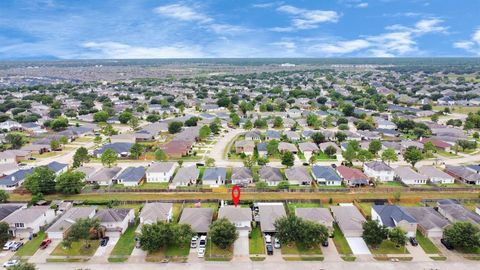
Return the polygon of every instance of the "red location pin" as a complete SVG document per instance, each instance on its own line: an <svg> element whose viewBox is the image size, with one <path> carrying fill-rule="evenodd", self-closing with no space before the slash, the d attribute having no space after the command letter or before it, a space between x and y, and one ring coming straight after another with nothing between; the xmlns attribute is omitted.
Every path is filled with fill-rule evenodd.
<svg viewBox="0 0 480 270"><path fill-rule="evenodd" d="M235 206L236 208L238 204L240 199L240 189L236 184L232 189L232 199Z"/></svg>

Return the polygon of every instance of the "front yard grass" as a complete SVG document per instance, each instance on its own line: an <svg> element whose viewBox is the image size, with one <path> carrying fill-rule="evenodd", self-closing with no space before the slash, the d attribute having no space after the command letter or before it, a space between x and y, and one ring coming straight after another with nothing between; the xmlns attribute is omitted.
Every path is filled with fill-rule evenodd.
<svg viewBox="0 0 480 270"><path fill-rule="evenodd" d="M225 249L222 249L214 244L213 244L211 240L209 239L211 241L207 241L207 244L205 248L205 260L208 261L230 261L233 257L233 245L230 246Z"/></svg>
<svg viewBox="0 0 480 270"><path fill-rule="evenodd" d="M303 255L321 255L322 253L320 246L312 247L314 248L309 248L299 243L291 243L287 244L282 244L281 248L282 254Z"/></svg>
<svg viewBox="0 0 480 270"><path fill-rule="evenodd" d="M128 258L132 252L135 246L135 235L136 235L135 231L137 227L138 226L130 226L125 232L119 239L111 253L109 259L107 259L111 262L115 262L120 261L127 260Z"/></svg>
<svg viewBox="0 0 480 270"><path fill-rule="evenodd" d="M26 256L33 256L38 249L41 243L46 237L46 236L45 232L39 232L36 237L29 241L24 244L15 254L15 256L21 257Z"/></svg>
<svg viewBox="0 0 480 270"><path fill-rule="evenodd" d="M352 251L346 239L341 231L339 227L335 222L334 225L334 234L333 240L337 250L339 254L347 255L351 255L352 253Z"/></svg>
<svg viewBox="0 0 480 270"><path fill-rule="evenodd" d="M72 242L72 243L70 248L64 248L63 244L61 243L55 248L51 254L53 256L93 256L98 248L100 244L100 240L87 240L90 245L87 249L85 246L85 241L80 241Z"/></svg>
<svg viewBox="0 0 480 270"><path fill-rule="evenodd" d="M441 254L439 250L435 245L429 238L424 236L421 232L417 230L416 237L417 240L419 244L425 252L427 254Z"/></svg>
<svg viewBox="0 0 480 270"><path fill-rule="evenodd" d="M372 254L409 254L408 250L404 247L397 248L393 242L389 240L384 240L380 245L378 248L373 248L369 246L369 248Z"/></svg>
<svg viewBox="0 0 480 270"><path fill-rule="evenodd" d="M259 226L257 226L252 228L249 239L249 253L252 255L260 254L264 255L265 253L265 246L263 236Z"/></svg>
<svg viewBox="0 0 480 270"><path fill-rule="evenodd" d="M146 259L147 262L159 262L165 259L174 259L172 260L178 259L182 260L183 259L187 259L190 249L189 242L187 242L182 245L170 245L166 248L161 248L157 251L156 252L148 253Z"/></svg>

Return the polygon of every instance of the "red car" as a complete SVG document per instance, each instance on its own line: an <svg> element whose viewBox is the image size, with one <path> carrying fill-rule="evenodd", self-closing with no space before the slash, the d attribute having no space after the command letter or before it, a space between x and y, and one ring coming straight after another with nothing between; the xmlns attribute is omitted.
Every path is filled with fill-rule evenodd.
<svg viewBox="0 0 480 270"><path fill-rule="evenodd" d="M41 250L42 249L45 249L51 244L52 240L50 239L46 239L42 241L40 245Z"/></svg>

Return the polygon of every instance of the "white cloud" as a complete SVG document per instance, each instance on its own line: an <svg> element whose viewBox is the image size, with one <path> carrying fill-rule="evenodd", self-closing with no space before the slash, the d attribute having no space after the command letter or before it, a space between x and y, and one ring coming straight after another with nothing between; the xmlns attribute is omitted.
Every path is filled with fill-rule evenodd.
<svg viewBox="0 0 480 270"><path fill-rule="evenodd" d="M355 6L358 8L367 8L369 4L365 2L361 3L360 3Z"/></svg>
<svg viewBox="0 0 480 270"><path fill-rule="evenodd" d="M206 57L199 46L187 46L180 44L170 46L152 47L131 46L131 45L115 42L88 42L81 45L85 48L91 50L90 55L95 55L99 58L118 59L130 59L153 58L191 58ZM91 56L87 58L92 58Z"/></svg>
<svg viewBox="0 0 480 270"><path fill-rule="evenodd" d="M480 27L478 27L474 32L471 37L470 40L464 40L456 42L452 45L456 48L462 49L474 54L480 56Z"/></svg>
<svg viewBox="0 0 480 270"><path fill-rule="evenodd" d="M327 22L337 22L340 16L336 11L324 10L311 10L299 8L289 5L284 5L277 8L277 11L281 12L286 13L292 16L291 27L279 27L273 28L270 30L281 32L286 32L291 31L317 28L319 24Z"/></svg>
<svg viewBox="0 0 480 270"><path fill-rule="evenodd" d="M209 22L213 20L206 15L203 14L196 11L190 7L184 5L178 4L170 4L172 5L167 5L156 7L153 11L158 14L164 16L183 21L190 21Z"/></svg>
<svg viewBox="0 0 480 270"><path fill-rule="evenodd" d="M425 19L421 20L415 24L414 32L418 33L422 33L441 32L446 32L447 28L439 25L444 21L437 18L433 18L431 19Z"/></svg>
<svg viewBox="0 0 480 270"><path fill-rule="evenodd" d="M311 50L321 52L330 55L348 54L353 52L367 48L371 46L370 42L366 40L362 39L357 39L355 40L345 41L341 41L334 43L324 43L315 45L310 48Z"/></svg>
<svg viewBox="0 0 480 270"><path fill-rule="evenodd" d="M291 41L281 41L279 42L275 42L270 44L276 46L277 46L287 50L295 50L297 47L295 43Z"/></svg>

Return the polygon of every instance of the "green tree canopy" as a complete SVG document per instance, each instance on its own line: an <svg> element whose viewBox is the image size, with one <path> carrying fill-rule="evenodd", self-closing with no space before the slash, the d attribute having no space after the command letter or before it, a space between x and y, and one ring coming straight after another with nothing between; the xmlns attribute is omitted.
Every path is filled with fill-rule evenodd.
<svg viewBox="0 0 480 270"><path fill-rule="evenodd" d="M423 155L422 151L418 148L414 146L409 146L407 148L403 154L404 160L411 164L412 166L413 168L417 162L423 159Z"/></svg>
<svg viewBox="0 0 480 270"><path fill-rule="evenodd" d="M225 249L233 244L238 238L238 233L236 228L234 224L224 217L215 221L210 225L209 230L209 235L213 243L220 248Z"/></svg>
<svg viewBox="0 0 480 270"><path fill-rule="evenodd" d="M102 153L101 158L100 158L103 165L106 166L110 167L116 163L118 158L117 153L113 150L109 148Z"/></svg>
<svg viewBox="0 0 480 270"><path fill-rule="evenodd" d="M446 228L443 233L443 238L456 249L458 249L464 252L471 252L476 249L480 247L480 229L476 226L469 222L457 222L452 225Z"/></svg>
<svg viewBox="0 0 480 270"><path fill-rule="evenodd" d="M83 163L89 162L90 158L88 154L88 150L84 147L83 146L79 148L78 148L75 153L73 157L73 167L75 168L80 166L84 164Z"/></svg>
<svg viewBox="0 0 480 270"><path fill-rule="evenodd" d="M27 175L25 179L24 186L30 193L35 194L41 193L44 194L51 194L55 192L55 180L56 176L54 171L50 169L46 166L40 166L35 168L34 168L32 173Z"/></svg>
<svg viewBox="0 0 480 270"><path fill-rule="evenodd" d="M367 244L375 248L379 246L383 241L383 240L387 239L388 233L388 229L384 226L380 224L377 220L370 220L363 223L363 230L362 237Z"/></svg>
<svg viewBox="0 0 480 270"><path fill-rule="evenodd" d="M64 173L63 173L57 177L56 182L56 190L61 193L66 195L79 194L85 183L84 184L85 175L83 172L75 171L68 171Z"/></svg>

